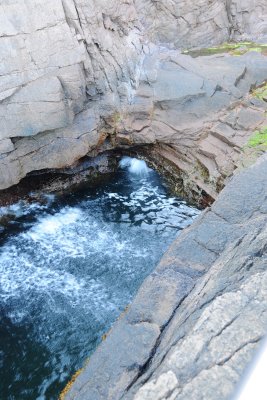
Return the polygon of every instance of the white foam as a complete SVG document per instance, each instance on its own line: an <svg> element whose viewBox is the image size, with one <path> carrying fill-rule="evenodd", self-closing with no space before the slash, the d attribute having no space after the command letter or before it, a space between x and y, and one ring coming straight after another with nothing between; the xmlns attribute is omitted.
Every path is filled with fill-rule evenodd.
<svg viewBox="0 0 267 400"><path fill-rule="evenodd" d="M9 303L14 300L19 302L19 307L14 308L9 316L14 323L20 322L24 317L29 316L36 303L45 298L43 304L46 305L45 314L61 314L67 305L73 308L83 309L85 313L93 309L98 313L100 317L109 310L114 310L114 299L111 299L109 290L104 283L96 279L88 277L76 276L77 270L73 273L63 270L66 266L64 262L66 253L64 248L60 250L53 240L50 249L51 255L47 254L45 249L38 247L33 257L27 253L28 246L22 250L16 246L5 246L0 255L0 281L1 303ZM62 296L64 300L64 309L60 301L58 304L58 296ZM78 237L73 237L73 246L78 245ZM116 244L117 251L122 251L123 245Z"/></svg>
<svg viewBox="0 0 267 400"><path fill-rule="evenodd" d="M41 204L37 202L30 203L26 201L22 200L18 202L4 207L0 207L0 217L7 215L11 215L17 218L28 215L35 212L44 210L45 209L50 205L48 204Z"/></svg>
<svg viewBox="0 0 267 400"><path fill-rule="evenodd" d="M36 241L39 240L43 240L48 235L53 235L64 228L65 226L72 225L77 222L77 221L82 215L82 211L78 208L65 208L60 212L56 214L51 216L47 216L40 218L38 223L27 233L32 239Z"/></svg>
<svg viewBox="0 0 267 400"><path fill-rule="evenodd" d="M21 298L21 307L24 307L25 315L30 312L31 304L23 304L22 298L31 297L29 293L35 293L37 299L43 294L50 298L49 307L54 307L53 300L55 295L62 295L69 304L90 310L95 307L101 315L101 308L105 313L107 309L113 310L120 301L111 296L110 289L106 287L104 282L88 277L77 277L78 271L74 269L74 273L68 272L69 265L75 260L87 259L87 263L96 263L96 267L109 260L112 268L121 269L121 261L131 250L128 238L122 238L106 225L97 221L94 217L86 215L80 208L72 207L66 207L56 214L43 216L39 218L37 223L26 232L22 233L2 247L0 254L0 284L2 301L8 301ZM15 313L17 320L22 319L19 308Z"/></svg>
<svg viewBox="0 0 267 400"><path fill-rule="evenodd" d="M127 157L123 157L120 162L119 164L122 169L126 169L127 168L130 174L135 175L139 177L143 177L148 175L152 170L149 168L144 160L140 160L135 158Z"/></svg>

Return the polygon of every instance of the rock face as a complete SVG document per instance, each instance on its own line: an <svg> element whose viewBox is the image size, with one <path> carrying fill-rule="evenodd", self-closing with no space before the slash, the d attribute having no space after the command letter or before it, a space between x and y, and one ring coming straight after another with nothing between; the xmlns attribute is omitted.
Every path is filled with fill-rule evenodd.
<svg viewBox="0 0 267 400"><path fill-rule="evenodd" d="M233 170L240 149L255 126L263 123L263 104L239 103L241 98L253 85L260 84L267 76L266 58L256 53L238 59L230 56L193 59L171 49L209 45L232 39L263 39L267 34L266 18L267 6L264 0L254 3L247 1L228 0L224 2L216 0L153 2L149 0L110 1L82 0L1 0L0 5L0 52L2 59L0 70L0 190L17 183L31 171L71 165L86 154L94 155L108 148L138 144L161 143L160 154L166 156L187 174L191 174L196 184L215 198L221 184L217 181ZM234 106L237 120L239 112L252 115L241 125L236 122L230 112ZM199 175L199 162L204 172L206 179ZM195 146L191 153L186 152L193 142ZM227 154L227 165L222 159L222 154ZM225 123L224 118L230 118L231 123ZM191 173L196 170L198 177Z"/></svg>
<svg viewBox="0 0 267 400"><path fill-rule="evenodd" d="M139 85L132 105L119 115L118 121L114 127L117 133L116 137L119 144L138 144L147 143L158 144L156 159L161 156L182 171L202 189L212 197L216 198L226 179L233 171L238 163L243 148L254 130L261 125L265 126L267 122L266 116L267 104L263 101L257 101L252 97L246 96L250 88L260 84L267 76L267 58L257 53L249 53L240 57L221 55L216 56L192 58L186 55L179 54L175 51L157 50L151 52L145 57Z"/></svg>
<svg viewBox="0 0 267 400"><path fill-rule="evenodd" d="M89 101L106 93L113 94L123 80L135 82L135 67L139 60L141 48L136 39L134 23L135 17L134 8L127 2L114 1L112 8L107 1L95 1L49 0L45 3L40 0L21 1L7 0L0 2L0 53L2 58L0 76L0 147L1 151L0 172L0 188L4 188L16 183L29 172L33 170L70 165L87 153L101 140L101 132L95 132L96 127L100 128L99 113L96 115Z"/></svg>
<svg viewBox="0 0 267 400"><path fill-rule="evenodd" d="M266 200L267 196L267 156L263 156L254 166L237 175L220 194L218 200L189 228L184 231L171 246L154 272L146 280L141 287L133 303L123 316L119 319L105 340L93 355L84 370L66 396L66 400L103 400L132 399L136 400L191 399L228 399L239 381L259 342L266 332L267 286L266 258L267 220Z"/></svg>
<svg viewBox="0 0 267 400"><path fill-rule="evenodd" d="M247 0L243 1L235 0L202 0L198 1L192 0L168 0L164 1L142 0L137 0L135 3L142 22L150 39L157 42L168 44L177 48L184 47L210 46L231 39L257 39L262 35L266 34L266 5L264 0L255 2Z"/></svg>

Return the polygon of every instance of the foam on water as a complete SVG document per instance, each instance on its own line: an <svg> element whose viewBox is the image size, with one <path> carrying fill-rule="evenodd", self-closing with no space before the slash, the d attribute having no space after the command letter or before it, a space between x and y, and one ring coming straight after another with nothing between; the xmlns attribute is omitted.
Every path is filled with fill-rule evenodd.
<svg viewBox="0 0 267 400"><path fill-rule="evenodd" d="M127 169L129 173L136 176L141 177L147 176L152 170L149 168L144 160L140 160L135 158L127 157L123 157L119 164L122 169Z"/></svg>
<svg viewBox="0 0 267 400"><path fill-rule="evenodd" d="M46 208L46 206L38 203L29 203L25 201L18 201L20 202L4 207L0 207L0 218L3 216L8 215L12 215L17 218L21 217L22 216L27 215L38 210L41 210Z"/></svg>
<svg viewBox="0 0 267 400"><path fill-rule="evenodd" d="M0 398L27 400L44 399L55 400L60 390L73 372L81 367L83 361L93 351L103 335L130 301L145 278L149 274L177 233L191 222L200 212L175 197L169 197L157 174L135 160L122 159L123 169L105 186L94 190L89 187L64 198L47 198L47 202L26 204L21 202L12 208L18 218L24 216L22 220L17 221L21 228L19 232L10 231L0 249L0 366ZM132 179L133 174L140 179ZM8 232L9 226L3 228Z"/></svg>
<svg viewBox="0 0 267 400"><path fill-rule="evenodd" d="M41 240L45 239L49 235L53 235L53 236L64 229L66 226L71 225L78 221L79 218L81 218L82 214L81 210L77 208L64 208L63 210L55 215L50 216L46 216L39 219L38 223L27 233L33 240Z"/></svg>

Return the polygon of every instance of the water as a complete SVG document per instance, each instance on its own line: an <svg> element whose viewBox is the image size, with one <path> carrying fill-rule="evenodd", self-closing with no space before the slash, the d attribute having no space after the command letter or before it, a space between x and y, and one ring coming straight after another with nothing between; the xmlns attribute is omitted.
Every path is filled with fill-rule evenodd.
<svg viewBox="0 0 267 400"><path fill-rule="evenodd" d="M85 185L75 192L61 196L43 195L43 201L31 203L21 202L12 206L0 209L0 215L13 214L1 229L0 250L0 400L24 400L57 399L61 390L74 372L81 367L88 356L94 351L102 336L131 301L144 279L153 269L177 233L190 224L199 212L182 201L170 195L162 184L158 175L143 162L135 159L123 158L120 170L111 176L109 181L99 186Z"/></svg>

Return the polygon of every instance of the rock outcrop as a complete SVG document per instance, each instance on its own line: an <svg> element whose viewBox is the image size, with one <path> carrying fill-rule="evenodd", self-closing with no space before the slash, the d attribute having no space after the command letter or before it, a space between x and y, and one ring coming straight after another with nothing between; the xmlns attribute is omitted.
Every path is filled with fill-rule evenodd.
<svg viewBox="0 0 267 400"><path fill-rule="evenodd" d="M254 166L237 175L220 194L218 199L211 208L206 210L192 226L184 231L171 246L155 270L144 282L131 306L119 320L91 358L84 370L66 396L66 400L103 400L132 399L136 400L191 399L228 399L252 357L259 342L266 332L267 286L266 258L267 218L266 200L267 196L267 157L263 156Z"/></svg>
<svg viewBox="0 0 267 400"><path fill-rule="evenodd" d="M264 0L261 0L256 2L247 0L243 1L235 0L202 0L198 1L192 0L168 0L164 1L142 0L135 0L138 13L141 17L141 21L145 28L148 36L153 42L162 43L178 48L185 47L209 46L230 40L257 40L261 37L266 34L266 5Z"/></svg>
<svg viewBox="0 0 267 400"><path fill-rule="evenodd" d="M116 122L107 120L116 132L116 140L118 145L126 144L131 145L148 143L157 144L154 159L162 158L184 173L193 182L215 200L227 177L232 174L242 156L242 150L252 133L257 127L267 125L266 111L267 103L247 95L251 87L258 85L267 78L267 58L255 52L238 57L228 55L192 58L186 55L178 54L174 51L160 51L156 48L155 53L150 53L145 57L139 85L133 103L124 112L118 113Z"/></svg>
<svg viewBox="0 0 267 400"><path fill-rule="evenodd" d="M250 2L229 0L222 2L217 0L153 2L149 0L112 1L56 0L44 2L40 0L1 0L0 5L0 52L2 59L0 70L0 189L5 189L17 183L31 171L70 166L86 154L94 155L109 148L137 144L160 143L162 156L174 161L187 174L191 174L196 184L215 199L225 177L234 169L239 150L255 126L263 124L263 104L246 102L241 104L240 100L253 86L261 83L267 76L266 58L256 53L239 58L227 56L193 59L170 49L216 44L229 39L262 39L267 36L266 15L267 6L264 0L258 1L256 6ZM246 118L244 125L237 123L239 111L243 116L250 112L251 118ZM222 154L227 154L227 164L222 159ZM234 106L237 119L230 112ZM193 142L194 150L187 152Z"/></svg>

